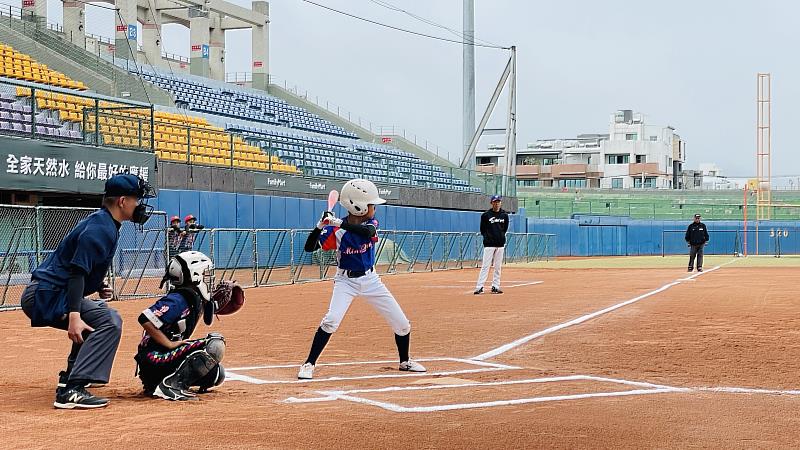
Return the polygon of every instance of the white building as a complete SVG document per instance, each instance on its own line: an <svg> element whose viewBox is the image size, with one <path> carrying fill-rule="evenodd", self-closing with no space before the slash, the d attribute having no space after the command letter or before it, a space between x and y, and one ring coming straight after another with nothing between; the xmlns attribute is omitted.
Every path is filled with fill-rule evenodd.
<svg viewBox="0 0 800 450"><path fill-rule="evenodd" d="M680 175L685 157L685 144L670 126L662 127L647 124L645 116L630 110L620 110L611 115L608 134L585 134L569 139L543 139L517 151L516 172L519 186L547 186L571 188L592 187L625 189L630 188L682 188L682 179ZM501 173L505 162L502 157L502 148L491 147L476 153L476 163L480 170Z"/></svg>

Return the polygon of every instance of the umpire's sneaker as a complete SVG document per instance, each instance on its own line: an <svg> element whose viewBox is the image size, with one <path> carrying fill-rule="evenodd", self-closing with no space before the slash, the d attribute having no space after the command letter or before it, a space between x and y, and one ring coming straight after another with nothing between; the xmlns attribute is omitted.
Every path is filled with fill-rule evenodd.
<svg viewBox="0 0 800 450"><path fill-rule="evenodd" d="M417 362L410 360L399 363L399 371L420 372L427 372L426 368Z"/></svg>
<svg viewBox="0 0 800 450"><path fill-rule="evenodd" d="M477 295L481 294L485 291L484 290L482 286L474 291L474 294Z"/></svg>
<svg viewBox="0 0 800 450"><path fill-rule="evenodd" d="M298 379L305 380L309 380L313 378L313 373L316 365L307 362L301 366L297 376Z"/></svg>
<svg viewBox="0 0 800 450"><path fill-rule="evenodd" d="M56 399L53 406L60 409L88 409L105 407L110 403L108 399L95 396L90 393L83 387L67 388L61 388L61 392L56 395Z"/></svg>
<svg viewBox="0 0 800 450"><path fill-rule="evenodd" d="M69 377L66 371L59 371L59 378L56 391L56 395L57 395L66 389ZM92 383L87 383L83 386L86 388L92 387Z"/></svg>
<svg viewBox="0 0 800 450"><path fill-rule="evenodd" d="M491 289L491 293L494 294L503 294L503 291L498 287L494 287L494 285Z"/></svg>

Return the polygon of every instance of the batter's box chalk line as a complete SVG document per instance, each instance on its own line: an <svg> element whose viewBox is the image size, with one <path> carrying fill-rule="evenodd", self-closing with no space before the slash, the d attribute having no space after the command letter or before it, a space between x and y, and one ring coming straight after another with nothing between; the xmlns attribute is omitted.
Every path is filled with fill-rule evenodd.
<svg viewBox="0 0 800 450"><path fill-rule="evenodd" d="M355 376L335 376L323 378L316 378L309 380L287 379L262 379L240 373L242 372L260 370L299 368L300 364L286 364L237 367L226 369L226 381L239 381L257 385L270 384L299 384L319 382L328 382L390 378L423 377L436 377L502 371L519 369L519 367L497 363L449 357L432 357L430 358L415 358L414 360L420 362L454 362L478 367L473 369L466 369L443 371L424 372L420 373L413 372L386 373ZM398 360L382 360L378 361L365 361L326 363L317 364L317 367L355 366L399 364Z"/></svg>
<svg viewBox="0 0 800 450"><path fill-rule="evenodd" d="M378 407L390 411L400 413L421 413L497 407L503 406L573 400L602 397L614 397L677 392L682 392L686 389L649 383L584 375L572 375L566 376L500 381L437 385L413 386L393 386L373 389L327 390L316 391L319 397L303 398L290 397L283 401L291 404L306 403L312 403L338 400ZM424 406L403 406L393 403L369 399L359 395L374 393L401 392L412 392L447 389L463 389L517 385L566 382L571 381L588 381L609 383L631 387L632 389L551 396L530 397L471 403L460 403Z"/></svg>
<svg viewBox="0 0 800 450"><path fill-rule="evenodd" d="M515 380L437 385L413 386L392 386L380 388L341 390L326 390L314 391L320 396L307 398L288 397L283 403L296 404L337 401L344 401L372 406L399 413L422 413L499 407L506 406L610 397L620 397L675 393L696 393L705 392L735 394L751 394L800 396L800 390L780 390L733 387L679 387L622 379L584 375L563 376ZM632 389L548 396L529 397L482 402L446 404L426 406L404 406L394 403L369 399L360 395L375 393L429 391L447 389L463 389L545 383L569 382L570 381L591 381L628 386ZM408 399L414 399L411 394Z"/></svg>

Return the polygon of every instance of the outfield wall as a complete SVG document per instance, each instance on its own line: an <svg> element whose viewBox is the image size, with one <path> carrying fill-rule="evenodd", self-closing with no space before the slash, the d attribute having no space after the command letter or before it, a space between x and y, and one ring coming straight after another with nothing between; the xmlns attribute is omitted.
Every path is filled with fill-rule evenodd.
<svg viewBox="0 0 800 450"><path fill-rule="evenodd" d="M320 215L327 207L326 200L202 191L160 189L158 198L151 201L157 210L165 211L168 216L178 215L182 218L190 213L197 216L199 223L212 228L276 229L309 229L314 227ZM389 205L379 206L376 215L383 230L454 232L479 232L480 212L443 210L430 208L404 207ZM511 215L511 223L510 232L525 233L527 226L524 211L519 214ZM344 214L343 207L337 205L335 212L341 218Z"/></svg>
<svg viewBox="0 0 800 450"><path fill-rule="evenodd" d="M556 234L555 256L608 256L682 254L689 253L683 236L690 221L648 220L639 220L622 217L578 215L571 219L537 219L529 218L527 232ZM756 233L754 222L749 222L746 236L748 255L756 254L756 240L758 240L758 253L772 255L779 254L800 254L800 221L766 221L760 223ZM705 250L706 254L732 255L737 252L742 253L744 249L745 234L743 221L706 221L711 239Z"/></svg>

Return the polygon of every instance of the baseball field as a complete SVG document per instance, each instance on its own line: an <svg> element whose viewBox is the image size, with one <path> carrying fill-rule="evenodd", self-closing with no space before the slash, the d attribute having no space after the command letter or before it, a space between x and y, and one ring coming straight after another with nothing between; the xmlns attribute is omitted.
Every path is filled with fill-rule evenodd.
<svg viewBox="0 0 800 450"><path fill-rule="evenodd" d="M376 312L358 298L323 354L312 381L297 381L296 374L330 298L331 281L250 289L244 311L214 323L212 329L226 335L228 382L193 402L172 402L142 397L132 358L142 330L135 321L148 300L114 302L126 323L110 384L91 391L112 399L104 410L64 411L52 408L57 374L71 345L64 331L31 328L20 310L0 314L2 357L0 431L4 448L384 448L683 448L791 448L800 441L797 412L800 407L800 300L796 299L800 259L706 257L705 273L686 273L684 257L561 259L528 265L506 265L503 274L504 295L472 295L477 270L458 270L386 276L382 278L412 320L412 355L429 369L424 375L398 372L392 332Z"/></svg>

